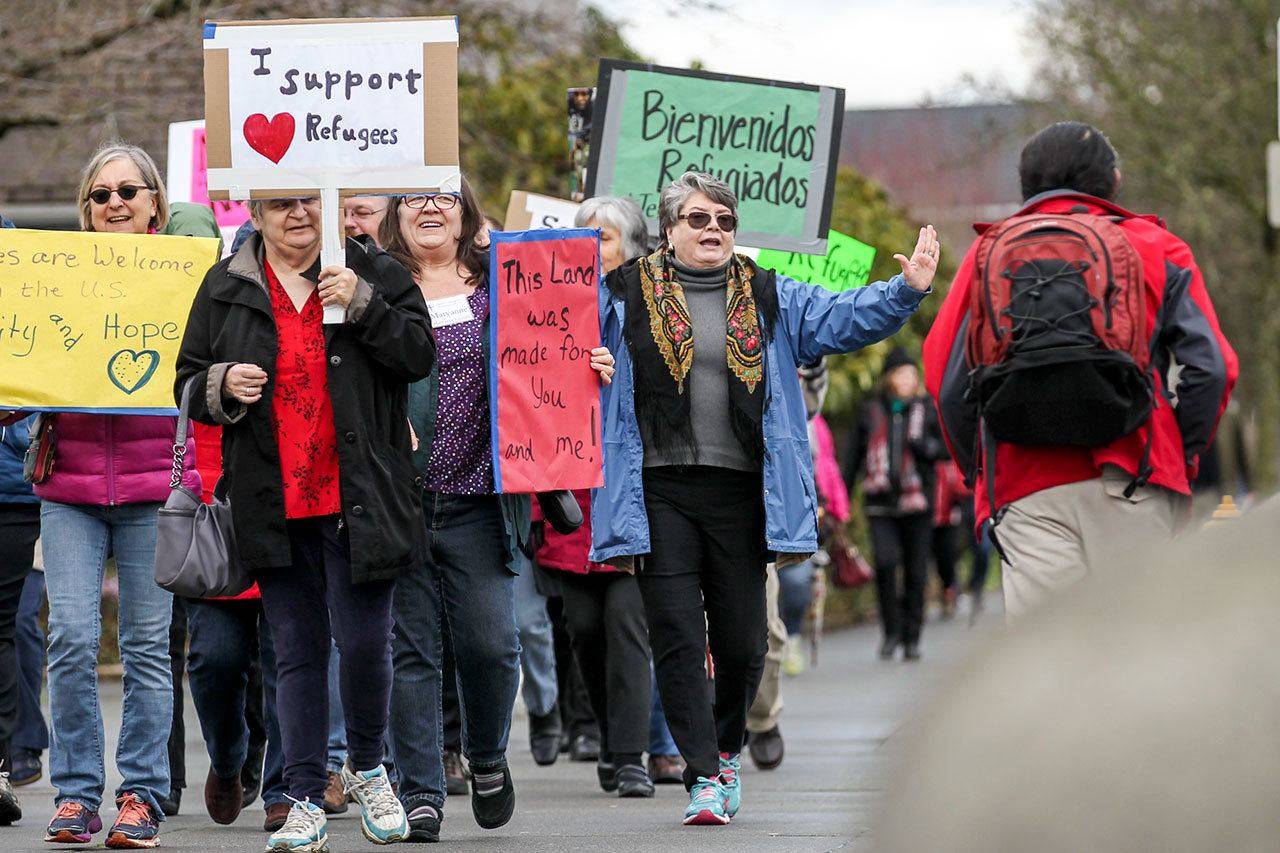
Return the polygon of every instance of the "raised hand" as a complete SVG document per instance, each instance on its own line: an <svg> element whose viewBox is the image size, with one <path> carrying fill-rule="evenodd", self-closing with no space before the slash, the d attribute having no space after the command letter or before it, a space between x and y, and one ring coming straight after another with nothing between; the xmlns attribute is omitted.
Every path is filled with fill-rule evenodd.
<svg viewBox="0 0 1280 853"><path fill-rule="evenodd" d="M910 258L896 253L893 258L901 264L903 274L909 286L918 291L928 291L936 272L940 248L936 230L931 224L921 228L916 246Z"/></svg>

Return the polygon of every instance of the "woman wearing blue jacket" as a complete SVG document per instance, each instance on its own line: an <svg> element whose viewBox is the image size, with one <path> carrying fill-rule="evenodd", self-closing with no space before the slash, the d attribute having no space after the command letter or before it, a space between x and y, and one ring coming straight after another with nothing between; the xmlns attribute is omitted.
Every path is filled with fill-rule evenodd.
<svg viewBox="0 0 1280 853"><path fill-rule="evenodd" d="M852 351L896 333L927 294L937 266L938 242L933 227L922 228L912 258L895 254L904 271L893 279L837 294L775 274L734 253L737 198L729 186L708 174L688 172L661 192L658 221L666 242L656 253L632 261L609 275L602 305L603 342L617 357L615 381L604 389L605 485L592 493L593 560L638 569L661 697L674 739L688 765L684 779L691 794L684 824L727 824L740 806L739 762L747 711L758 686L766 650L765 565L774 558L786 565L817 550L815 493L798 366L817 362L824 355ZM709 643L714 670L714 697L708 684L705 653Z"/></svg>

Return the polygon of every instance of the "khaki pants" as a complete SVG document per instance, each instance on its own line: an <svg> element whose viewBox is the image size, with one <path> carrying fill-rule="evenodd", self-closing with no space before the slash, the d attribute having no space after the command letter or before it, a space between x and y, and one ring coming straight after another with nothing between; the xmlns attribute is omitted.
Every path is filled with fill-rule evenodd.
<svg viewBox="0 0 1280 853"><path fill-rule="evenodd" d="M1055 593L1089 576L1104 576L1123 571L1144 558L1147 547L1172 537L1183 497L1153 485L1138 489L1130 499L1123 496L1132 478L1121 470L1108 465L1100 478L1045 489L1009 504L995 532L1008 558L1002 565L1006 616L1012 620L1022 616Z"/></svg>
<svg viewBox="0 0 1280 853"><path fill-rule="evenodd" d="M766 593L768 633L768 647L763 675L754 701L749 710L747 724L747 732L760 733L776 728L783 706L780 686L781 665L788 634L780 615L779 604L780 589L776 565L772 563L767 566Z"/></svg>

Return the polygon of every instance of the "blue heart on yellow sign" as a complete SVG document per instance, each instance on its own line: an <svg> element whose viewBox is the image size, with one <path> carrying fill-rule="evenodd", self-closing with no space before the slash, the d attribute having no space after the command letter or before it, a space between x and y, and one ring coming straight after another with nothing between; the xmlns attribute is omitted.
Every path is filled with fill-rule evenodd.
<svg viewBox="0 0 1280 853"><path fill-rule="evenodd" d="M147 383L155 373L160 361L159 352L152 350L137 351L125 349L115 353L108 361L107 372L111 381L126 394L132 394Z"/></svg>

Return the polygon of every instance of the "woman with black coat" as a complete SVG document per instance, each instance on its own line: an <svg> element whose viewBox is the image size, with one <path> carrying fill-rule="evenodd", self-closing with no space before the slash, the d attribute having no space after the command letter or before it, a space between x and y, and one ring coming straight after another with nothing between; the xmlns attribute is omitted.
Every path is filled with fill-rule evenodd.
<svg viewBox="0 0 1280 853"><path fill-rule="evenodd" d="M880 616L884 634L880 657L891 660L900 645L907 660L918 660L924 610L924 594L932 532L932 506L935 482L934 462L948 456L938 425L935 407L920 391L920 374L915 362L902 348L895 348L885 360L878 393L865 402L850 444L845 473L846 483L861 475L864 511L869 522ZM897 577L901 566L902 582Z"/></svg>
<svg viewBox="0 0 1280 853"><path fill-rule="evenodd" d="M250 203L257 234L209 272L195 297L178 360L175 396L193 383L189 411L197 421L223 426L223 458L239 555L259 585L278 660L277 702L289 795L296 801L283 827L271 837L269 849L320 848L326 836L322 799L327 783L327 677L331 631L341 652L341 693L347 722L349 756L342 780L361 806L363 834L382 844L408 837L408 825L382 764L391 686L392 581L422 561L425 545L419 493L415 487L406 407L408 383L425 377L434 365L435 349L426 304L408 272L366 238L346 240L346 265L320 268L320 208L317 199L274 199ZM344 308L344 323L322 324L324 307Z"/></svg>

